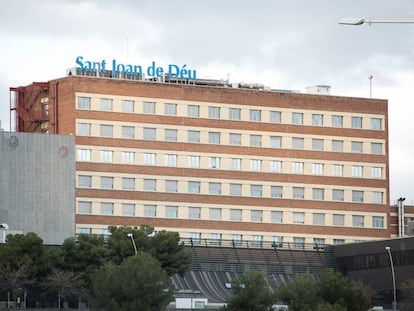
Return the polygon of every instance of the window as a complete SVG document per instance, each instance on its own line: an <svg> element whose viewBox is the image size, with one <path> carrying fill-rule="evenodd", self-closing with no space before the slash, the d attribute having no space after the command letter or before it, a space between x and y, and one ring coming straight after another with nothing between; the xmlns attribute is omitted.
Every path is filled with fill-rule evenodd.
<svg viewBox="0 0 414 311"><path fill-rule="evenodd" d="M261 160L256 159L252 159L251 161L250 159L250 171L261 171Z"/></svg>
<svg viewBox="0 0 414 311"><path fill-rule="evenodd" d="M283 236L272 236L272 247L276 248L279 247L283 247Z"/></svg>
<svg viewBox="0 0 414 311"><path fill-rule="evenodd" d="M332 118L332 127L337 127L342 128L343 126L343 117L338 115L333 115Z"/></svg>
<svg viewBox="0 0 414 311"><path fill-rule="evenodd" d="M352 190L352 202L358 202L362 203L363 201L364 192L362 191Z"/></svg>
<svg viewBox="0 0 414 311"><path fill-rule="evenodd" d="M281 148L282 146L282 137L280 136L270 136L270 147L273 148Z"/></svg>
<svg viewBox="0 0 414 311"><path fill-rule="evenodd" d="M261 145L261 137L262 139L261 135L250 135L250 146L256 147L260 147Z"/></svg>
<svg viewBox="0 0 414 311"><path fill-rule="evenodd" d="M364 227L364 216L358 215L353 215L352 218L352 223L354 227Z"/></svg>
<svg viewBox="0 0 414 311"><path fill-rule="evenodd" d="M351 127L357 129L361 129L362 127L362 117L357 117L353 116L352 118L351 116Z"/></svg>
<svg viewBox="0 0 414 311"><path fill-rule="evenodd" d="M143 139L146 140L156 140L156 129L154 128L150 128L144 127L143 130Z"/></svg>
<svg viewBox="0 0 414 311"><path fill-rule="evenodd" d="M164 157L165 161L165 165L168 166L175 167L177 164L177 155L173 154L166 154Z"/></svg>
<svg viewBox="0 0 414 311"><path fill-rule="evenodd" d="M219 169L220 167L220 158L218 157L209 157L208 160L208 167L214 169Z"/></svg>
<svg viewBox="0 0 414 311"><path fill-rule="evenodd" d="M188 156L188 166L194 168L199 168L200 166L200 157L198 156Z"/></svg>
<svg viewBox="0 0 414 311"><path fill-rule="evenodd" d="M122 126L121 130L121 134L122 138L130 139L134 139L135 137L135 128L131 126Z"/></svg>
<svg viewBox="0 0 414 311"><path fill-rule="evenodd" d="M78 187L81 188L91 188L92 184L92 176L84 175L79 175L78 178Z"/></svg>
<svg viewBox="0 0 414 311"><path fill-rule="evenodd" d="M293 112L292 115L292 124L303 124L303 113L297 113Z"/></svg>
<svg viewBox="0 0 414 311"><path fill-rule="evenodd" d="M262 217L263 219L262 214L263 214L262 210L251 210L251 221L254 222L262 222Z"/></svg>
<svg viewBox="0 0 414 311"><path fill-rule="evenodd" d="M325 223L325 214L321 213L313 213L313 224L316 225L324 225Z"/></svg>
<svg viewBox="0 0 414 311"><path fill-rule="evenodd" d="M113 153L112 151L105 150L101 150L100 153L100 161L103 162L108 163L112 163Z"/></svg>
<svg viewBox="0 0 414 311"><path fill-rule="evenodd" d="M109 177L103 176L100 179L100 187L103 189L113 189L113 177Z"/></svg>
<svg viewBox="0 0 414 311"><path fill-rule="evenodd" d="M174 115L174 117L177 113L177 105L172 103L165 103L164 106L164 114L167 115Z"/></svg>
<svg viewBox="0 0 414 311"><path fill-rule="evenodd" d="M302 162L292 162L292 172L295 174L303 174L304 172L304 163Z"/></svg>
<svg viewBox="0 0 414 311"><path fill-rule="evenodd" d="M156 217L156 205L152 205L146 204L144 206L144 216L147 217Z"/></svg>
<svg viewBox="0 0 414 311"><path fill-rule="evenodd" d="M143 164L148 165L155 165L156 161L155 160L155 155L156 157L155 153L143 153Z"/></svg>
<svg viewBox="0 0 414 311"><path fill-rule="evenodd" d="M282 223L283 221L283 212L281 211L271 211L271 222L274 223Z"/></svg>
<svg viewBox="0 0 414 311"><path fill-rule="evenodd" d="M91 150L89 149L78 149L78 161L91 161Z"/></svg>
<svg viewBox="0 0 414 311"><path fill-rule="evenodd" d="M298 224L304 224L304 218L305 214L302 212L293 212L293 223Z"/></svg>
<svg viewBox="0 0 414 311"><path fill-rule="evenodd" d="M188 133L188 142L193 143L199 143L200 141L200 131L189 130Z"/></svg>
<svg viewBox="0 0 414 311"><path fill-rule="evenodd" d="M312 114L312 125L317 126L322 126L323 124L323 115L321 114Z"/></svg>
<svg viewBox="0 0 414 311"><path fill-rule="evenodd" d="M188 192L191 193L200 193L200 182L194 181L188 181Z"/></svg>
<svg viewBox="0 0 414 311"><path fill-rule="evenodd" d="M378 216L373 216L372 219L372 227L375 228L384 228L384 217Z"/></svg>
<svg viewBox="0 0 414 311"><path fill-rule="evenodd" d="M371 154L382 154L382 143L371 143Z"/></svg>
<svg viewBox="0 0 414 311"><path fill-rule="evenodd" d="M324 200L324 189L320 188L312 188L312 199L315 200Z"/></svg>
<svg viewBox="0 0 414 311"><path fill-rule="evenodd" d="M250 185L250 196L255 197L261 197L262 195L262 185Z"/></svg>
<svg viewBox="0 0 414 311"><path fill-rule="evenodd" d="M337 164L333 164L332 167L332 176L343 176L343 165Z"/></svg>
<svg viewBox="0 0 414 311"><path fill-rule="evenodd" d="M342 214L333 214L333 225L336 226L344 226L344 220L345 216Z"/></svg>
<svg viewBox="0 0 414 311"><path fill-rule="evenodd" d="M155 114L155 102L151 102L145 101L143 103L143 113L146 114Z"/></svg>
<svg viewBox="0 0 414 311"><path fill-rule="evenodd" d="M304 188L302 187L293 187L292 192L293 190L293 199L304 199Z"/></svg>
<svg viewBox="0 0 414 311"><path fill-rule="evenodd" d="M230 186L230 195L235 196L241 196L242 186L241 184L237 184L231 183Z"/></svg>
<svg viewBox="0 0 414 311"><path fill-rule="evenodd" d="M201 208L199 207L189 207L188 210L188 218L191 219L200 219L201 212Z"/></svg>
<svg viewBox="0 0 414 311"><path fill-rule="evenodd" d="M143 190L146 191L156 191L156 180L154 179L144 179L143 186Z"/></svg>
<svg viewBox="0 0 414 311"><path fill-rule="evenodd" d="M323 247L325 244L325 239L321 238L314 238L313 240L314 246L315 244L314 249L316 249L317 250L321 248L323 249Z"/></svg>
<svg viewBox="0 0 414 311"><path fill-rule="evenodd" d="M229 136L229 141L230 145L241 145L241 134L234 133L230 133Z"/></svg>
<svg viewBox="0 0 414 311"><path fill-rule="evenodd" d="M304 249L305 238L301 237L293 237L293 248L298 249Z"/></svg>
<svg viewBox="0 0 414 311"><path fill-rule="evenodd" d="M312 139L312 150L317 151L321 151L323 150L323 146L324 142L323 139Z"/></svg>
<svg viewBox="0 0 414 311"><path fill-rule="evenodd" d="M371 177L374 178L382 178L382 168L380 167L371 167Z"/></svg>
<svg viewBox="0 0 414 311"><path fill-rule="evenodd" d="M209 219L212 220L221 220L221 209L219 208L209 208Z"/></svg>
<svg viewBox="0 0 414 311"><path fill-rule="evenodd" d="M135 216L135 205L130 203L123 203L122 206L122 215L125 216Z"/></svg>
<svg viewBox="0 0 414 311"><path fill-rule="evenodd" d="M378 191L373 191L371 194L371 203L378 204L382 204L383 202L383 193Z"/></svg>
<svg viewBox="0 0 414 311"><path fill-rule="evenodd" d="M374 130L381 130L382 128L382 123L380 118L371 118L371 129Z"/></svg>
<svg viewBox="0 0 414 311"><path fill-rule="evenodd" d="M333 245L340 245L345 244L345 240L343 239L333 239Z"/></svg>
<svg viewBox="0 0 414 311"><path fill-rule="evenodd" d="M210 237L209 242L210 245L220 245L221 241L221 234L219 233L210 233ZM200 305L200 308L204 309L205 307L203 303L201 307ZM194 309L197 309L197 305L196 308Z"/></svg>
<svg viewBox="0 0 414 311"><path fill-rule="evenodd" d="M208 190L209 194L217 195L221 194L221 183L211 182L209 182L208 186Z"/></svg>
<svg viewBox="0 0 414 311"><path fill-rule="evenodd" d="M200 244L201 240L201 233L197 232L190 232L189 234L189 238L192 244Z"/></svg>
<svg viewBox="0 0 414 311"><path fill-rule="evenodd" d="M281 123L281 112L279 111L270 111L269 119L271 123Z"/></svg>
<svg viewBox="0 0 414 311"><path fill-rule="evenodd" d="M103 202L100 205L100 215L113 215L113 203L109 203Z"/></svg>
<svg viewBox="0 0 414 311"><path fill-rule="evenodd" d="M262 247L262 238L264 238L260 235L252 235L251 246L254 247Z"/></svg>
<svg viewBox="0 0 414 311"><path fill-rule="evenodd" d="M296 137L292 137L292 148L295 149L304 149L304 139L302 138Z"/></svg>
<svg viewBox="0 0 414 311"><path fill-rule="evenodd" d="M352 177L363 177L363 167L361 166L357 166L353 165L352 168Z"/></svg>
<svg viewBox="0 0 414 311"><path fill-rule="evenodd" d="M282 172L282 162L280 161L275 160L271 160L270 163L270 170L271 172L280 173Z"/></svg>
<svg viewBox="0 0 414 311"><path fill-rule="evenodd" d="M251 109L249 111L249 119L250 121L254 121L258 122L261 121L261 110Z"/></svg>
<svg viewBox="0 0 414 311"><path fill-rule="evenodd" d="M282 186L271 186L271 197L274 198L282 198L282 194L283 188Z"/></svg>
<svg viewBox="0 0 414 311"><path fill-rule="evenodd" d="M113 137L113 126L111 125L102 125L101 123L100 128L100 136L103 137Z"/></svg>
<svg viewBox="0 0 414 311"><path fill-rule="evenodd" d="M343 152L343 141L341 140L332 140L332 151L337 152Z"/></svg>
<svg viewBox="0 0 414 311"><path fill-rule="evenodd" d="M209 106L208 109L208 117L211 118L219 119L220 117L220 108L218 107L213 107Z"/></svg>
<svg viewBox="0 0 414 311"><path fill-rule="evenodd" d="M164 134L165 132L165 140L168 141L177 141L177 130L173 129L165 129Z"/></svg>
<svg viewBox="0 0 414 311"><path fill-rule="evenodd" d="M122 180L122 189L125 190L134 190L135 188L135 180L136 179L132 178L123 177Z"/></svg>
<svg viewBox="0 0 414 311"><path fill-rule="evenodd" d="M199 105L188 105L187 109L188 117L197 117L197 118L199 117L199 113L200 107Z"/></svg>
<svg viewBox="0 0 414 311"><path fill-rule="evenodd" d="M231 239L234 247L235 246L241 246L242 244L242 235L240 234L231 234Z"/></svg>
<svg viewBox="0 0 414 311"><path fill-rule="evenodd" d="M124 150L121 154L121 159L122 163L129 164L134 164L134 152L125 152Z"/></svg>
<svg viewBox="0 0 414 311"><path fill-rule="evenodd" d="M100 98L100 110L103 111L112 111L112 99L104 98Z"/></svg>
<svg viewBox="0 0 414 311"><path fill-rule="evenodd" d="M323 164L321 163L312 163L312 174L315 175L323 175Z"/></svg>
<svg viewBox="0 0 414 311"><path fill-rule="evenodd" d="M89 234L89 236L92 232L92 229L90 228L80 227L76 229L78 235L79 234Z"/></svg>
<svg viewBox="0 0 414 311"><path fill-rule="evenodd" d="M82 201L78 202L78 213L81 214L91 214L92 212L92 202L89 202Z"/></svg>
<svg viewBox="0 0 414 311"><path fill-rule="evenodd" d="M121 102L122 112L127 112L131 113L134 112L134 101L132 100L122 100Z"/></svg>
<svg viewBox="0 0 414 311"><path fill-rule="evenodd" d="M344 201L344 190L340 189L333 189L332 192L332 197L333 201Z"/></svg>
<svg viewBox="0 0 414 311"><path fill-rule="evenodd" d="M362 142L352 141L351 144L351 152L356 153L362 153Z"/></svg>
<svg viewBox="0 0 414 311"><path fill-rule="evenodd" d="M220 133L218 132L210 132L208 133L209 143L212 144L220 144Z"/></svg>
<svg viewBox="0 0 414 311"><path fill-rule="evenodd" d="M79 136L90 136L91 132L91 124L89 123L78 123L77 126L77 132Z"/></svg>
<svg viewBox="0 0 414 311"><path fill-rule="evenodd" d="M165 209L165 217L170 218L177 218L178 216L178 207L176 206L166 206Z"/></svg>
<svg viewBox="0 0 414 311"><path fill-rule="evenodd" d="M232 120L240 120L241 118L241 109L237 108L229 108L229 119Z"/></svg>
<svg viewBox="0 0 414 311"><path fill-rule="evenodd" d="M241 159L237 158L231 158L230 161L230 169L233 170L240 170L241 168Z"/></svg>
<svg viewBox="0 0 414 311"><path fill-rule="evenodd" d="M78 99L78 104L77 108L80 109L90 110L91 108L91 98L89 97L85 97L79 96Z"/></svg>
<svg viewBox="0 0 414 311"><path fill-rule="evenodd" d="M230 209L230 220L233 221L241 221L242 219L242 210L240 209Z"/></svg>
<svg viewBox="0 0 414 311"><path fill-rule="evenodd" d="M178 190L178 181L176 180L166 180L165 183L165 191L168 192L177 192Z"/></svg>

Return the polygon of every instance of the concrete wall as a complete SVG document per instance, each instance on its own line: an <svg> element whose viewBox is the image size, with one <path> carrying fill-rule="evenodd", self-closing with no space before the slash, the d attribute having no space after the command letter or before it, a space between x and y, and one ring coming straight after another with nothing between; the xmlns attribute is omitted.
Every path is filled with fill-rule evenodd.
<svg viewBox="0 0 414 311"><path fill-rule="evenodd" d="M61 244L65 238L74 236L75 224L74 208L75 170L75 157L74 136L40 134L0 132L0 223L7 223L11 230L20 230L24 232L35 232L42 238L45 244Z"/></svg>

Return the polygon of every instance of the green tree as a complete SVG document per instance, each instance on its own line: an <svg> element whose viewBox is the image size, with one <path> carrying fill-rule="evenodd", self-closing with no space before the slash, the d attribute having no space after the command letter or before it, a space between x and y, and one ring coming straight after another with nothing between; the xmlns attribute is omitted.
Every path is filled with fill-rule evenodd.
<svg viewBox="0 0 414 311"><path fill-rule="evenodd" d="M93 293L92 305L99 309L101 308L107 311L134 311L138 310L147 311L154 311L163 310L166 306L173 298L171 281L167 274L161 267L159 261L147 253L140 251L135 255L127 258L119 265L113 263L109 263L100 268L93 279Z"/></svg>
<svg viewBox="0 0 414 311"><path fill-rule="evenodd" d="M223 308L223 310L232 311L266 311L271 310L273 300L272 293L268 284L262 274L257 272L246 272L243 276L232 281L232 290L234 295L228 302L227 306Z"/></svg>

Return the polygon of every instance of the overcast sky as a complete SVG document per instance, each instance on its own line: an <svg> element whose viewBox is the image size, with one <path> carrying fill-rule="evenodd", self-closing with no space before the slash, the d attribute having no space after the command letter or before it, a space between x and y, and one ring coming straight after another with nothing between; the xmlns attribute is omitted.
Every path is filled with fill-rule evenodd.
<svg viewBox="0 0 414 311"><path fill-rule="evenodd" d="M26 85L36 81L46 81L66 75L66 68L76 67L75 58L81 54L85 60L99 61L117 59L120 63L149 64L153 61L162 66L169 64L186 64L188 69L196 69L198 78L229 79L234 82L255 82L278 89L290 89L305 92L305 87L320 84L332 85L331 95L370 97L369 75L373 75L372 86L373 97L389 100L390 175L391 203L400 197L407 197L406 203L414 205L414 92L414 24L379 24L355 26L338 25L338 20L344 17L394 17L414 15L414 0L408 0L236 0L211 0L207 1L179 0L15 0L0 2L0 113L1 127L9 131L9 87Z"/></svg>

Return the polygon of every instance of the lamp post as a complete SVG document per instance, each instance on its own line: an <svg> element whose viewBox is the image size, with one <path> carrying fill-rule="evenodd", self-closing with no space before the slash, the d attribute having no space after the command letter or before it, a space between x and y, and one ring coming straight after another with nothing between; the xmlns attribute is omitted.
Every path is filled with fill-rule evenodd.
<svg viewBox="0 0 414 311"><path fill-rule="evenodd" d="M357 25L368 24L370 25L374 23L383 23L387 24L392 23L399 23L403 24L408 23L414 23L414 16L407 16L405 17L398 17L376 18L372 18L368 19L362 18L349 17L343 18L338 22L339 24L348 25Z"/></svg>
<svg viewBox="0 0 414 311"><path fill-rule="evenodd" d="M388 253L390 261L392 275L393 287L393 311L396 311L397 304L396 295L396 290L395 275L394 266L392 257L391 252L391 250L389 246L386 246L385 249Z"/></svg>
<svg viewBox="0 0 414 311"><path fill-rule="evenodd" d="M131 239L134 249L136 255L137 253L137 248L135 243L134 238L132 233L128 233L127 236Z"/></svg>

